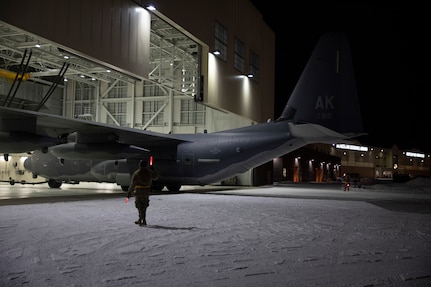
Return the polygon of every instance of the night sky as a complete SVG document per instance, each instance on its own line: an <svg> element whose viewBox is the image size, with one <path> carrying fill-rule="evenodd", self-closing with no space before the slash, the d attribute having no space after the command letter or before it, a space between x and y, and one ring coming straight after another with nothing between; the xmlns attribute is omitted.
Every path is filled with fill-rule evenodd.
<svg viewBox="0 0 431 287"><path fill-rule="evenodd" d="M389 148L395 144L402 149L418 148L425 152L431 152L430 125L431 121L430 86L431 82L430 61L431 45L427 43L431 40L431 17L424 4L413 4L407 1L403 5L398 2L381 3L367 2L299 2L284 2L268 5L268 1L253 0L251 1L262 14L264 19L276 34L275 109L275 119L280 115L286 101L286 95L290 95L320 36L326 32L335 31L345 32L350 42L358 92L365 131L369 134L360 138L361 144Z"/></svg>

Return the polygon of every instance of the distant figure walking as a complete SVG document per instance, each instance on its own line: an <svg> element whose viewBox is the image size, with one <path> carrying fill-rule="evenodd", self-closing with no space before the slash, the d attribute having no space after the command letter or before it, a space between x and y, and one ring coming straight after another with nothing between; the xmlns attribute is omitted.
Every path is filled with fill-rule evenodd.
<svg viewBox="0 0 431 287"><path fill-rule="evenodd" d="M134 223L142 226L146 225L146 211L149 205L149 197L151 188L152 180L157 180L158 176L157 172L155 171L153 167L148 167L148 162L145 160L141 160L139 163L139 168L133 173L128 191L128 198L132 197L132 192L135 191L135 205L138 210L139 215L139 219Z"/></svg>
<svg viewBox="0 0 431 287"><path fill-rule="evenodd" d="M343 175L344 181L344 191L349 191L350 187L350 179L349 175L344 173L344 177Z"/></svg>

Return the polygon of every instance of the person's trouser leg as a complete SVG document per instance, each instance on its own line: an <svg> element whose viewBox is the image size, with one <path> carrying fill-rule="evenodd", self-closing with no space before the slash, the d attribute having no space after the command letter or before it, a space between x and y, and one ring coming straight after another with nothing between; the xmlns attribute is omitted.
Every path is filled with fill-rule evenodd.
<svg viewBox="0 0 431 287"><path fill-rule="evenodd" d="M149 205L149 195L146 194L143 199L143 201L141 213L142 217L141 216L142 221L141 225L147 225L146 220L146 211Z"/></svg>
<svg viewBox="0 0 431 287"><path fill-rule="evenodd" d="M141 216L141 206L142 204L139 199L137 195L136 198L135 205L138 211L138 215L139 217L137 221L134 222L137 224L141 224L142 221Z"/></svg>
<svg viewBox="0 0 431 287"><path fill-rule="evenodd" d="M146 210L149 205L149 195L147 194L137 194L136 197L135 205L138 210L139 215L139 219L134 223L141 225L141 226L146 225Z"/></svg>

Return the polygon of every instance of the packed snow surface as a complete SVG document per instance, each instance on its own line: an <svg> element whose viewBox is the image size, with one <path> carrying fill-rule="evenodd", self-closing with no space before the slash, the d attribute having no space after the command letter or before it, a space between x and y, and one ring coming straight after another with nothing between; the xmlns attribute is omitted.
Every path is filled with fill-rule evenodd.
<svg viewBox="0 0 431 287"><path fill-rule="evenodd" d="M428 182L420 185L408 184L388 188L383 185L345 192L335 187L321 189L315 186L300 189L285 185L248 189L200 192L186 191L182 193L152 195L147 214L148 227L134 225L137 215L133 200L125 203L123 194L100 199L5 205L0 206L0 276L0 286L243 286L431 286L431 232L430 187ZM316 193L321 197L306 197ZM399 197L390 197L396 193Z"/></svg>

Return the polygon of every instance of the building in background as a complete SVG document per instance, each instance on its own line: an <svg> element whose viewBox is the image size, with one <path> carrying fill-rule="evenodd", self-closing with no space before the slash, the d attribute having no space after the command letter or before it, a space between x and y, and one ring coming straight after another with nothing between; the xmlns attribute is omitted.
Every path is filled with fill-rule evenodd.
<svg viewBox="0 0 431 287"><path fill-rule="evenodd" d="M359 143L353 144L338 144L334 145L322 144L313 144L297 150L282 157L274 160L274 182L290 181L295 182L327 182L340 181L344 173L349 174L354 183L370 184L379 181L395 181L402 182L419 176L426 177L431 177L431 155L418 151L407 151L399 150L397 146L393 146L391 149L387 148L363 146Z"/></svg>

